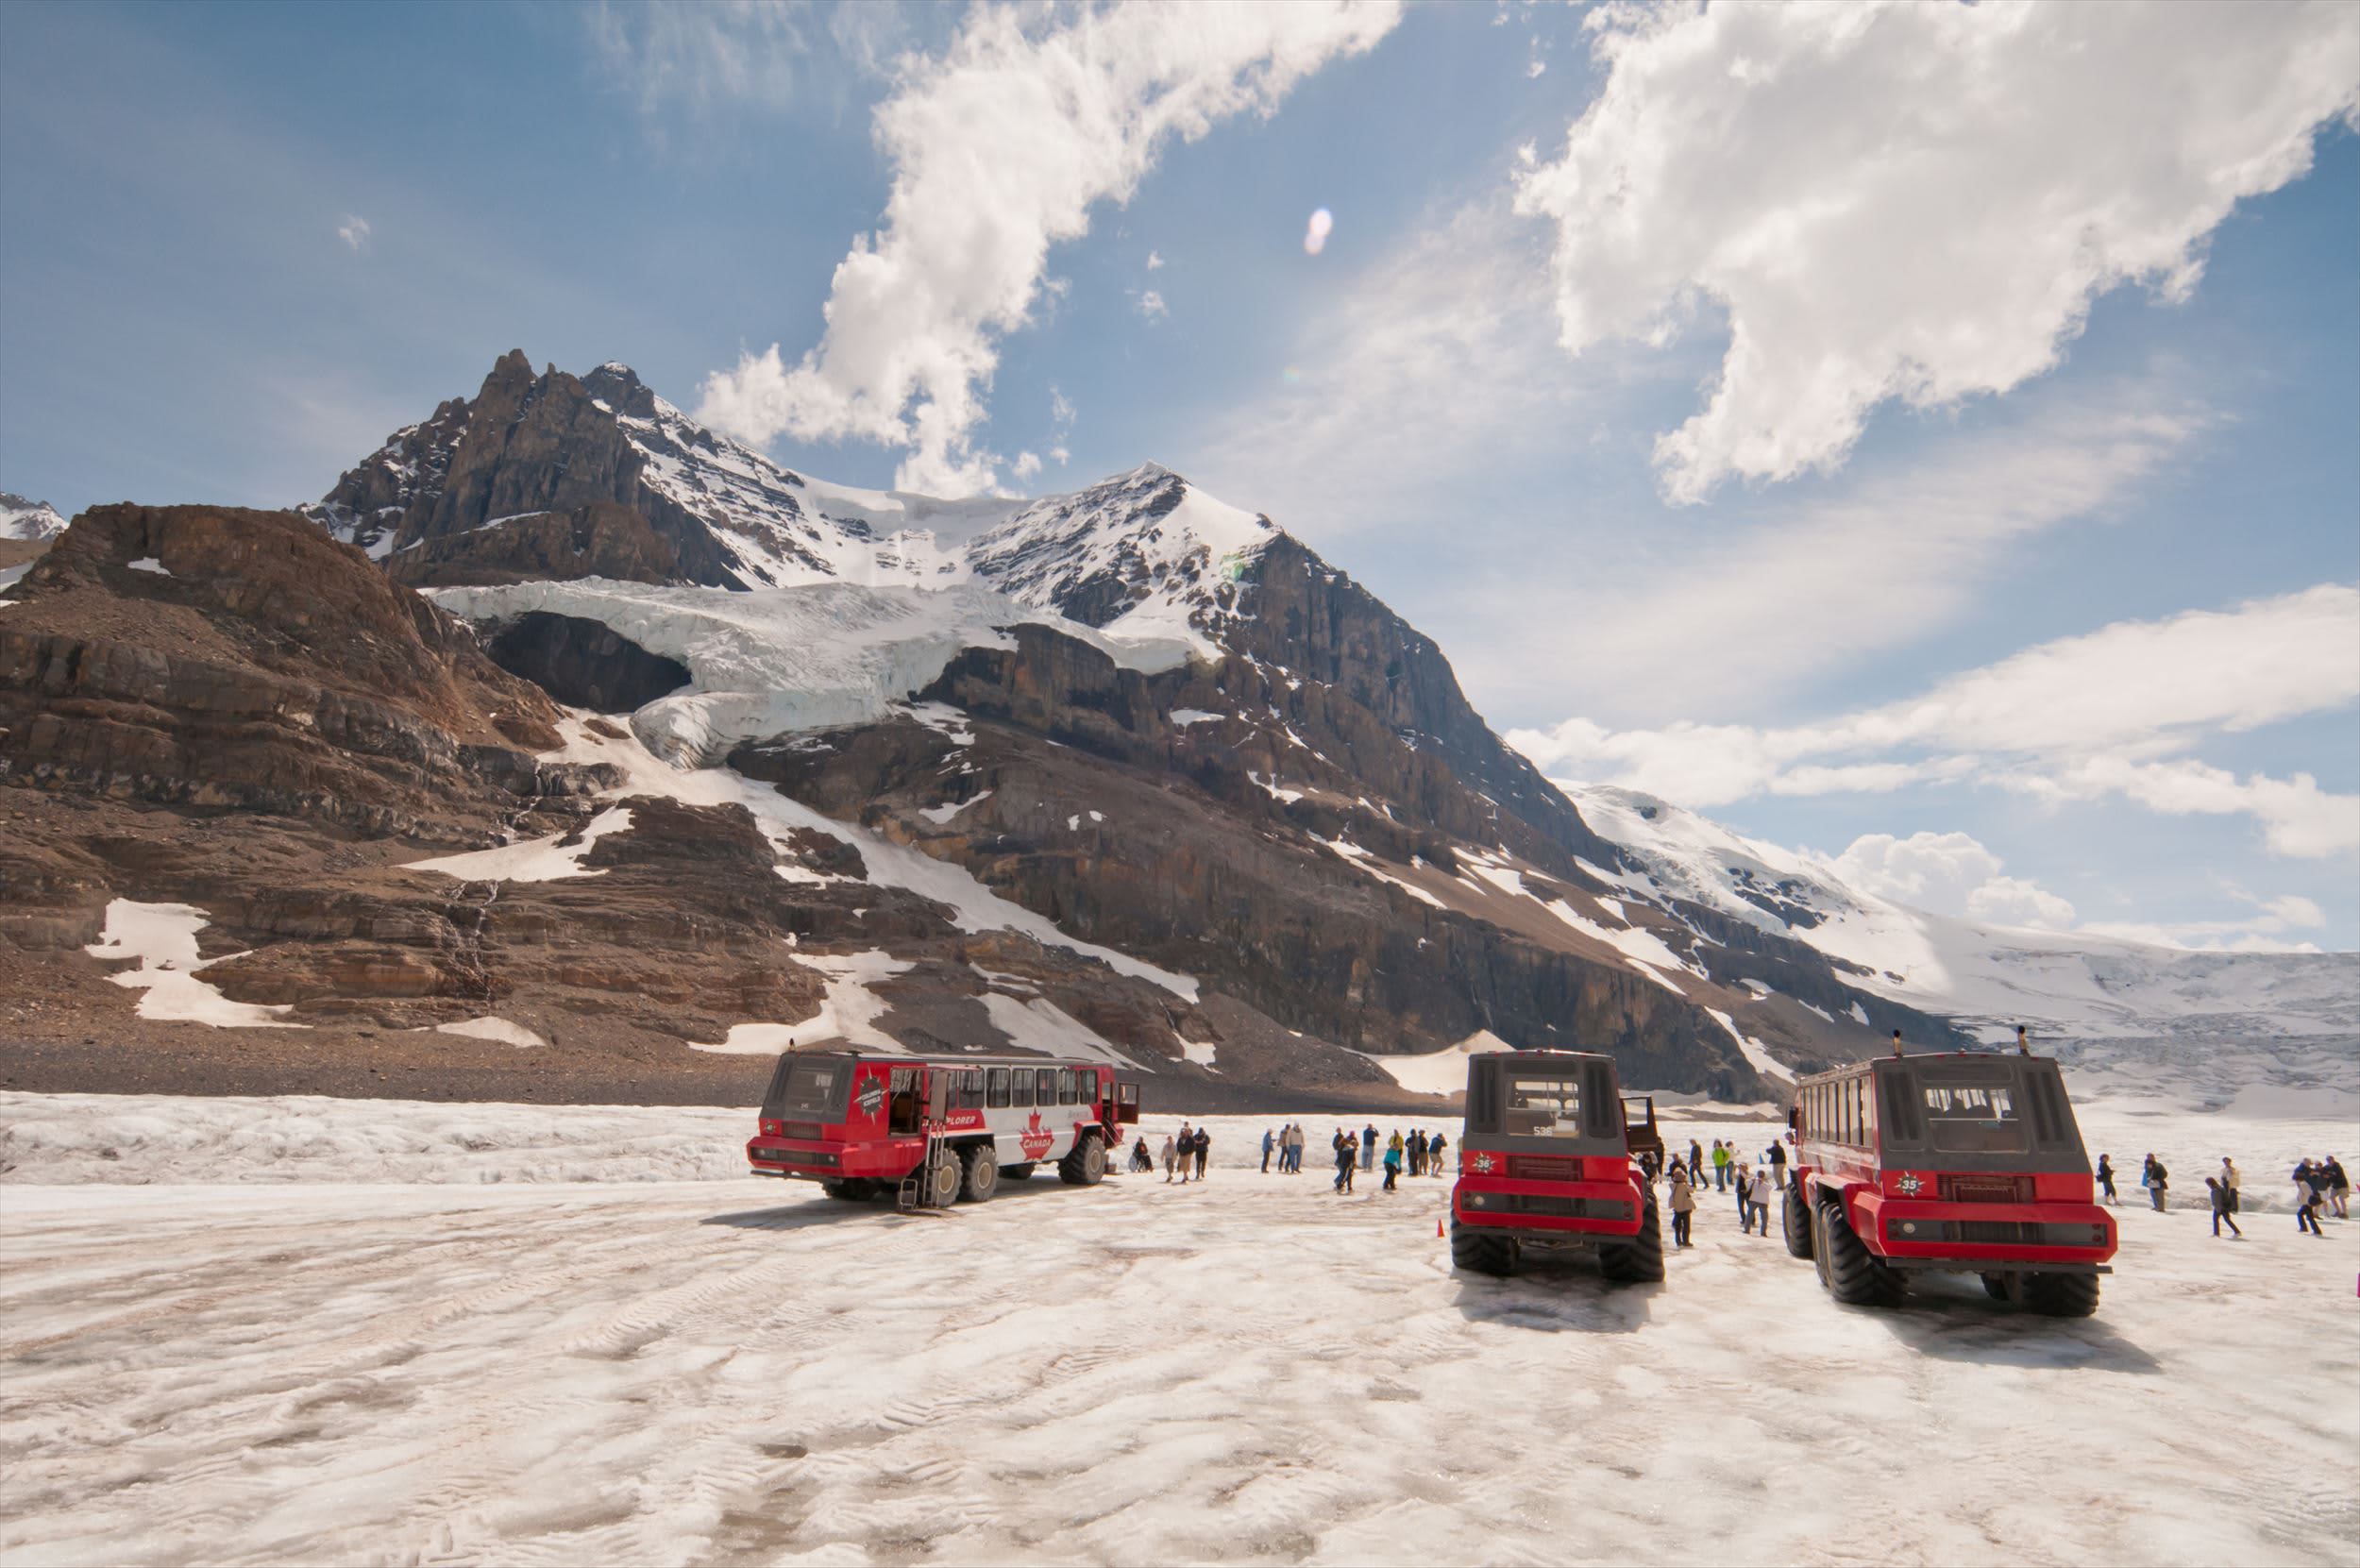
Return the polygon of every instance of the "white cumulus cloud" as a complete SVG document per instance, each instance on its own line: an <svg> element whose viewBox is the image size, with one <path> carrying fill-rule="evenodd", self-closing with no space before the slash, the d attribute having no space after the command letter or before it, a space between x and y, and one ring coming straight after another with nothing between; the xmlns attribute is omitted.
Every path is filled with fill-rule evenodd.
<svg viewBox="0 0 2360 1568"><path fill-rule="evenodd" d="M895 480L900 487L959 496L995 488L992 455L974 447L1002 336L1027 324L1039 295L1050 245L1086 234L1094 203L1126 201L1170 141L1200 138L1219 121L1245 112L1271 113L1295 83L1338 57L1371 49L1396 23L1397 5L1291 0L1285 4L1178 7L1134 5L1057 12L1030 8L975 8L940 59L912 59L875 118L875 137L896 171L881 228L858 239L834 274L822 341L791 366L775 346L707 379L700 417L757 442L789 431L803 439L862 439L910 449Z"/></svg>
<svg viewBox="0 0 2360 1568"><path fill-rule="evenodd" d="M1139 293L1137 301L1138 312L1144 318L1151 321L1159 319L1169 314L1169 310L1165 300L1157 290L1146 290Z"/></svg>
<svg viewBox="0 0 2360 1568"><path fill-rule="evenodd" d="M1666 498L1695 502L1731 475L1777 481L1842 462L1874 406L1893 398L1922 408L2005 391L2052 367L2099 294L2133 282L2177 299L2197 283L2206 237L2241 199L2278 189L2310 168L2317 126L2360 109L2360 8L2339 0L2254 6L2191 0L2166 5L1798 3L1602 8L1589 18L1607 84L1569 132L1562 154L1521 174L1518 209L1554 226L1556 299L1562 346L1576 353L1617 337L1666 343L1703 311L1725 312L1730 341L1705 409L1656 445Z"/></svg>

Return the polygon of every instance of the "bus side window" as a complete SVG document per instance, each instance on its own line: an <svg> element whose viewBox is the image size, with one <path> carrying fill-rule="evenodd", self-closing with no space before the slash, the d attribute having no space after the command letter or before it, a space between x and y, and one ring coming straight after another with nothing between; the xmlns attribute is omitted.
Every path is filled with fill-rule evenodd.
<svg viewBox="0 0 2360 1568"><path fill-rule="evenodd" d="M1055 1070L1037 1070L1038 1104L1045 1105L1053 1104L1056 1102Z"/></svg>
<svg viewBox="0 0 2360 1568"><path fill-rule="evenodd" d="M1033 1088L1034 1079L1031 1070L1012 1069L1010 1072L1010 1089L1009 1104L1016 1108L1031 1107L1035 1103Z"/></svg>
<svg viewBox="0 0 2360 1568"><path fill-rule="evenodd" d="M962 1109L980 1109L984 1106L986 1076L983 1069L969 1069L963 1074L959 1104Z"/></svg>
<svg viewBox="0 0 2360 1568"><path fill-rule="evenodd" d="M1061 1069L1057 1071L1058 1086L1058 1103L1062 1105L1072 1105L1079 1102L1076 1080L1079 1075L1075 1069Z"/></svg>
<svg viewBox="0 0 2360 1568"><path fill-rule="evenodd" d="M989 1107L1003 1108L1009 1104L1009 1070L1003 1068L992 1068L987 1071L986 1103Z"/></svg>

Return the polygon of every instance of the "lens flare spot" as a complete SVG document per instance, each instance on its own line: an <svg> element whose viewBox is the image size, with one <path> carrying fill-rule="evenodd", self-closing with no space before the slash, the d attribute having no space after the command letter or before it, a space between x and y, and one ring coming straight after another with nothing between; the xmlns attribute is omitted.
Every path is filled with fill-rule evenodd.
<svg viewBox="0 0 2360 1568"><path fill-rule="evenodd" d="M1334 226L1333 214L1323 207L1313 211L1308 220L1303 243L1306 253L1316 256L1322 252Z"/></svg>

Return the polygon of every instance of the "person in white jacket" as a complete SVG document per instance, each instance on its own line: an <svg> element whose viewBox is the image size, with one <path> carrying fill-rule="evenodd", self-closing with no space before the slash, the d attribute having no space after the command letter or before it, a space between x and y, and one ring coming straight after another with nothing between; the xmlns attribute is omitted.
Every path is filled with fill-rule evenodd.
<svg viewBox="0 0 2360 1568"><path fill-rule="evenodd" d="M1757 1169L1752 1177L1747 1190L1748 1230L1758 1223L1760 1235L1766 1238L1769 1230L1769 1205L1774 1184L1767 1169Z"/></svg>
<svg viewBox="0 0 2360 1568"><path fill-rule="evenodd" d="M1161 1160L1166 1172L1166 1184L1172 1184L1177 1166L1177 1147L1176 1140L1172 1135L1168 1134L1164 1141L1161 1152Z"/></svg>
<svg viewBox="0 0 2360 1568"><path fill-rule="evenodd" d="M2219 1180L2226 1192L2226 1211L2231 1214L2238 1213L2240 1205L2240 1173L2229 1156L2223 1156Z"/></svg>

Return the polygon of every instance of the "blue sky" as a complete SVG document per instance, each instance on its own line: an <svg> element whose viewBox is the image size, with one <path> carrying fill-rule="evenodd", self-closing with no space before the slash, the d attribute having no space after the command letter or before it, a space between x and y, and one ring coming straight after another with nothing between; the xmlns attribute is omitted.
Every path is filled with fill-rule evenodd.
<svg viewBox="0 0 2360 1568"><path fill-rule="evenodd" d="M10 166L0 356L0 484L73 509L113 498L280 504L314 497L390 430L474 387L504 348L579 370L610 357L792 464L844 482L1056 490L1155 458L1298 532L1443 643L1479 706L1556 774L1647 787L1934 908L2200 944L2360 946L2360 16L2350 7L1723 9L1640 18L1538 6L1173 12L856 8L17 6L0 8ZM1318 208L1335 228L1316 256L1302 242Z"/></svg>

